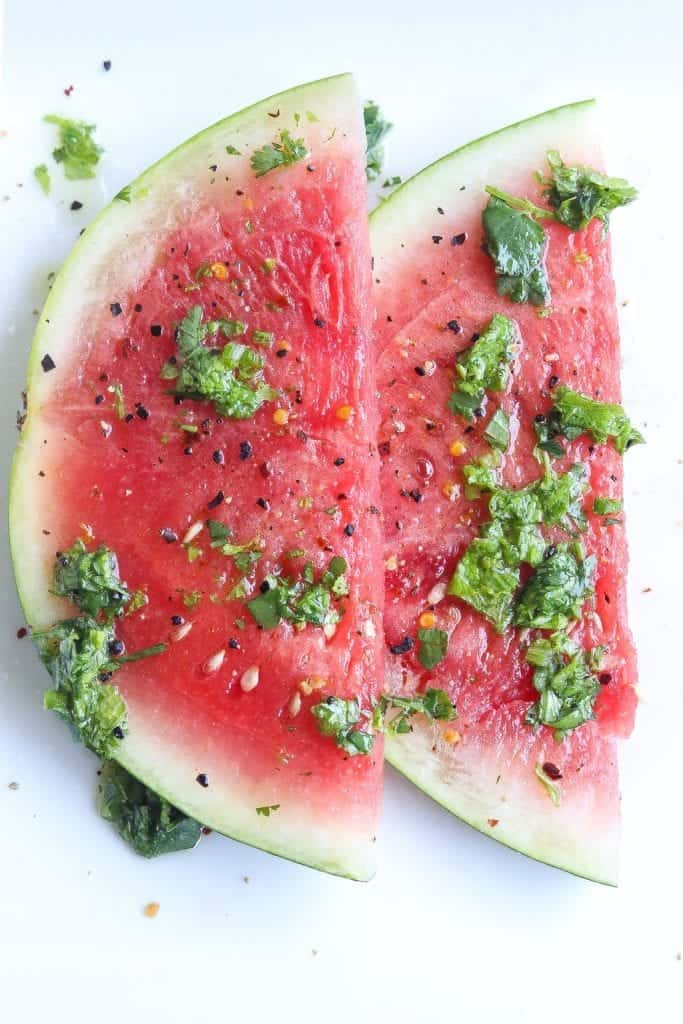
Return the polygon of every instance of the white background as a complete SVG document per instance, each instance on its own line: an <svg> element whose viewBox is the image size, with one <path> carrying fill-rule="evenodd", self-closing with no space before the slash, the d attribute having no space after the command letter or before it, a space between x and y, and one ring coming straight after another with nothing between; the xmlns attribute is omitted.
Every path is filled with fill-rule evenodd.
<svg viewBox="0 0 683 1024"><path fill-rule="evenodd" d="M71 742L61 723L40 709L45 679L28 642L14 638L21 621L4 542L0 565L0 1020L73 1022L246 1020L357 1021L362 1019L508 1021L680 1021L683 970L682 797L683 347L681 304L683 164L681 137L683 19L678 2L533 2L301 3L254 0L131 2L9 0L5 26L0 151L0 485L4 493L15 434L14 423L36 309L46 294L48 272L57 269L80 229L114 192L181 139L248 103L290 85L345 70L355 71L363 94L379 101L396 126L387 147L387 173L405 176L470 138L560 103L596 95L602 100L608 167L642 187L641 201L614 216L615 265L623 333L625 400L649 444L627 454L627 500L632 548L631 612L640 655L642 701L637 729L623 756L624 823L622 881L618 891L599 887L526 860L466 828L388 771L378 877L367 886L333 879L213 836L193 853L144 862L130 853L93 811L95 761ZM96 183L61 185L46 200L31 178L32 167L47 158L53 137L40 118L50 111L95 121L106 152ZM162 904L156 920L145 919L141 908L152 899ZM73 198L85 203L81 213L69 212Z"/></svg>

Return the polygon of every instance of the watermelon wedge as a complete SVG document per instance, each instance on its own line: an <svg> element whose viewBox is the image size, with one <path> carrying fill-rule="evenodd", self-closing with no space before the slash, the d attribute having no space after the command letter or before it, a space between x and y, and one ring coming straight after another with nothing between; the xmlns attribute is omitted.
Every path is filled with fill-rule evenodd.
<svg viewBox="0 0 683 1024"><path fill-rule="evenodd" d="M639 438L622 416L616 438L587 433L580 416L559 435L557 405L576 391L597 402L619 403L619 342L608 234L595 216L577 230L580 214L568 209L571 227L557 221L534 171L549 175L548 152L559 151L566 165L602 166L593 126L592 101L556 109L483 138L452 153L407 182L373 213L371 223L379 353L380 441L385 526L387 690L408 695L431 685L445 689L457 705L460 720L447 724L417 720L411 733L386 737L386 756L391 764L451 812L484 833L532 857L607 884L616 880L619 812L617 741L630 733L634 720L636 664L626 613L626 541L621 513L623 448ZM504 263L509 253L490 236L486 252L482 217L507 216L511 206L486 194L486 185L512 197L523 215L515 224L541 260L523 281L508 264L497 279L492 255ZM558 597L549 590L549 573L569 569L583 578L568 612L543 615L543 607ZM571 484L574 520L568 527L549 511L533 513L528 502ZM569 712L554 690L570 673L584 702ZM520 523L538 552L520 555ZM484 347L499 352L487 380ZM511 544L516 551L509 567L503 564ZM621 182L624 203L635 193ZM528 484L533 492L509 496ZM577 537L583 552L573 556Z"/></svg>
<svg viewBox="0 0 683 1024"><path fill-rule="evenodd" d="M358 879L371 877L383 755L379 738L370 756L357 756L322 731L313 708L333 696L369 705L382 686L382 571L373 369L369 356L370 276L362 110L349 75L294 88L244 110L190 139L125 188L87 229L54 283L36 332L28 371L28 410L13 468L10 515L12 552L21 602L35 635L88 612L89 634L80 619L58 647L54 632L37 639L55 674L72 671L68 651L90 657L100 632L106 642L97 680L112 700L110 728L103 740L87 708L78 726L91 743L191 818L231 837L317 868ZM57 683L47 703L63 712L66 691ZM127 713L117 717L114 686L121 693ZM85 694L100 715L102 692ZM116 617L101 626L108 602ZM90 581L67 582L86 570ZM115 579L127 585L124 602Z"/></svg>

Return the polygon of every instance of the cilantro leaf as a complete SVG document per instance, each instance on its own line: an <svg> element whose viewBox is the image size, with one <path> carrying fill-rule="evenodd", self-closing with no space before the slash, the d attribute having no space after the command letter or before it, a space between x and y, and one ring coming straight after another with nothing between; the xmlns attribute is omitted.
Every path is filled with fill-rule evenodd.
<svg viewBox="0 0 683 1024"><path fill-rule="evenodd" d="M500 295L507 296L514 302L521 303L528 302L540 306L548 304L551 294L545 266L546 235L544 229L525 212L515 208L497 195L491 195L482 215L482 219L487 249L494 263L497 280L497 290Z"/></svg>
<svg viewBox="0 0 683 1024"><path fill-rule="evenodd" d="M368 180L375 180L381 172L384 159L383 139L394 125L385 120L378 105L369 100L364 107L364 120L366 139L366 172Z"/></svg>
<svg viewBox="0 0 683 1024"><path fill-rule="evenodd" d="M555 525L575 526L585 531L586 523L583 508L583 498L587 485L586 467L577 462L564 474L558 475L548 470L544 477L518 489L511 489L495 487L489 501L489 509L493 518L506 523L524 524L543 523L550 526Z"/></svg>
<svg viewBox="0 0 683 1024"><path fill-rule="evenodd" d="M271 144L267 144L253 152L251 159L251 166L257 178L262 176L276 168L290 165L304 158L308 151L303 139L292 139L291 134L286 128L279 132L279 141L275 141Z"/></svg>
<svg viewBox="0 0 683 1024"><path fill-rule="evenodd" d="M633 202L638 196L638 190L622 178L609 177L587 166L581 165L567 166L561 158L559 152L552 150L547 153L547 159L550 169L550 177L542 182L545 187L544 193L558 220L573 231L582 230L594 218L600 220L607 230L611 212L618 207Z"/></svg>
<svg viewBox="0 0 683 1024"><path fill-rule="evenodd" d="M636 444L644 443L644 436L633 427L621 406L617 404L598 401L575 391L564 385L559 385L554 393L553 408L548 417L550 433L563 434L567 439L572 440L587 432L591 434L595 443L604 444L611 438L617 451L621 454L628 448Z"/></svg>
<svg viewBox="0 0 683 1024"><path fill-rule="evenodd" d="M441 662L445 656L448 648L448 634L443 630L436 628L420 628L418 632L419 647L417 656L420 663L425 669L431 669Z"/></svg>
<svg viewBox="0 0 683 1024"><path fill-rule="evenodd" d="M315 716L319 730L323 735L332 737L338 746L350 756L369 753L374 747L374 734L356 727L361 721L360 703L357 698L347 699L332 695L325 698L319 703L311 707L311 712Z"/></svg>
<svg viewBox="0 0 683 1024"><path fill-rule="evenodd" d="M584 559L580 546L576 545L572 549L565 545L559 545L550 555L542 560L521 590L514 611L513 624L524 627L558 630L566 627L571 620L580 618L583 604L592 592L596 561L594 555Z"/></svg>
<svg viewBox="0 0 683 1024"><path fill-rule="evenodd" d="M53 150L52 155L56 162L62 164L65 176L69 180L81 180L95 177L95 168L103 151L94 141L93 136L96 126L55 115L46 115L43 121L55 125L59 130L59 146Z"/></svg>
<svg viewBox="0 0 683 1024"><path fill-rule="evenodd" d="M553 728L556 741L561 742L565 735L594 717L594 705L600 686L591 670L599 659L602 649L598 648L589 652L582 651L565 633L555 633L548 638L537 639L530 645L526 655L527 662L534 666L533 684L540 696L528 709L524 722L537 730L541 724Z"/></svg>
<svg viewBox="0 0 683 1024"><path fill-rule="evenodd" d="M41 189L45 195L48 195L50 191L51 183L49 172L46 164L40 164L34 168L34 176Z"/></svg>
<svg viewBox="0 0 683 1024"><path fill-rule="evenodd" d="M347 565L343 558L336 556L331 559L327 569L322 573L319 581L315 582L311 562L303 566L301 579L294 581L282 576L269 575L264 582L268 588L249 602L247 606L253 618L264 629L273 629L283 620L298 624L309 624L321 627L338 623L341 613L333 606L332 601L348 594L348 582L345 575Z"/></svg>
<svg viewBox="0 0 683 1024"><path fill-rule="evenodd" d="M203 399L213 402L219 415L229 418L242 419L250 418L260 409L264 402L273 400L278 394L274 389L265 384L262 373L264 358L244 344L229 342L221 348L208 348L203 343L207 336L221 332L228 337L243 332L241 322L220 319L202 323L202 307L198 305L192 308L176 329L176 342L182 359L176 379L174 394L190 398Z"/></svg>
<svg viewBox="0 0 683 1024"><path fill-rule="evenodd" d="M423 692L414 694L410 697L402 697L397 695L383 694L378 706L379 715L376 716L375 726L393 735L405 734L412 731L411 718L417 714L421 714L429 720L438 720L451 721L458 717L456 708L444 690L435 688L428 688ZM385 712L393 710L399 712L387 720Z"/></svg>
<svg viewBox="0 0 683 1024"><path fill-rule="evenodd" d="M487 326L471 345L457 356L455 367L454 392L449 401L449 408L469 421L473 420L475 410L481 405L486 390L499 392L505 390L509 380L510 364L513 358L517 334L514 321L501 314L495 314Z"/></svg>
<svg viewBox="0 0 683 1024"><path fill-rule="evenodd" d="M202 832L201 824L181 811L139 781L121 766L109 760L103 766L98 789L98 809L102 817L113 824L122 838L141 856L151 858L164 854L194 848L200 840Z"/></svg>
<svg viewBox="0 0 683 1024"><path fill-rule="evenodd" d="M109 620L120 614L130 599L130 593L119 577L118 562L115 554L102 544L94 552L88 552L82 541L78 539L71 548L57 557L54 576L54 595L70 598L81 611L94 618L102 611Z"/></svg>
<svg viewBox="0 0 683 1024"><path fill-rule="evenodd" d="M506 451L509 445L510 435L509 416L499 407L494 413L484 431L484 438L492 448L502 452Z"/></svg>

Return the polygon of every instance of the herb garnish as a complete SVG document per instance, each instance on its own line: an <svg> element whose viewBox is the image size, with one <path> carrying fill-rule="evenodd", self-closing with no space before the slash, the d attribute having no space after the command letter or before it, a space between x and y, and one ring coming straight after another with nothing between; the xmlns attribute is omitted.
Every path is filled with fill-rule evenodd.
<svg viewBox="0 0 683 1024"><path fill-rule="evenodd" d="M279 809L281 805L279 804L266 805L260 806L255 808L257 815L268 817Z"/></svg>
<svg viewBox="0 0 683 1024"><path fill-rule="evenodd" d="M484 438L492 448L502 452L506 451L509 445L510 435L509 417L506 412L499 407L494 413L484 431Z"/></svg>
<svg viewBox="0 0 683 1024"><path fill-rule="evenodd" d="M525 722L537 729L541 724L553 728L555 738L559 743L571 731L594 717L594 703L601 686L591 670L598 668L603 652L601 647L588 652L584 651L564 633L556 632L548 638L538 639L531 643L526 654L526 661L534 666L533 684L540 697L527 711Z"/></svg>
<svg viewBox="0 0 683 1024"><path fill-rule="evenodd" d="M593 511L596 515L605 516L611 516L619 514L623 509L623 504L621 500L611 498L603 496L595 496L593 504Z"/></svg>
<svg viewBox="0 0 683 1024"><path fill-rule="evenodd" d="M264 358L246 345L230 341L221 348L208 348L203 343L206 338L221 332L228 338L243 332L244 325L240 322L221 319L202 322L202 307L198 305L192 308L177 327L176 341L182 361L171 368L177 373L174 393L184 397L209 400L213 402L219 415L237 419L248 419L257 412L265 401L272 401L278 393L263 382ZM163 368L161 376L169 379Z"/></svg>
<svg viewBox="0 0 683 1024"><path fill-rule="evenodd" d="M257 178L262 176L276 168L290 165L304 158L308 151L303 139L293 139L288 129L282 129L279 134L279 140L265 145L253 153L251 157L251 166Z"/></svg>
<svg viewBox="0 0 683 1024"><path fill-rule="evenodd" d="M517 626L557 630L565 628L571 620L580 618L583 604L592 591L596 562L595 556L585 557L582 546L575 543L558 545L553 552L536 566L535 571L523 587L519 595L514 611L513 621Z"/></svg>
<svg viewBox="0 0 683 1024"><path fill-rule="evenodd" d="M621 454L635 444L645 443L643 435L633 427L621 406L617 404L598 401L575 391L564 385L559 385L553 393L553 407L543 420L536 424L537 433L539 437L539 447L553 455L561 455L565 451L554 439L561 434L570 441L585 433L590 433L597 444L605 444L611 438L617 451ZM550 441L556 444L555 451L548 447Z"/></svg>
<svg viewBox="0 0 683 1024"><path fill-rule="evenodd" d="M480 407L486 390L499 392L504 390L508 382L517 336L515 322L502 314L495 314L488 325L472 344L458 355L455 366L454 391L449 400L449 408L469 421L473 419L475 410Z"/></svg>
<svg viewBox="0 0 683 1024"><path fill-rule="evenodd" d="M504 194L499 193L491 195L482 215L482 220L487 248L496 269L498 294L508 297L516 303L530 302L538 306L548 305L551 293L545 266L546 235L544 229L525 212L510 204L510 199L499 198Z"/></svg>
<svg viewBox="0 0 683 1024"><path fill-rule="evenodd" d="M123 839L139 854L147 858L151 858L167 853L190 849L196 846L202 834L201 824L178 809L139 781L120 765L110 761L103 765L98 791L98 808L102 817L113 824Z"/></svg>
<svg viewBox="0 0 683 1024"><path fill-rule="evenodd" d="M381 173L384 157L384 151L382 141L393 125L385 120L378 105L369 100L364 107L364 120L366 139L366 172L368 180L374 180Z"/></svg>
<svg viewBox="0 0 683 1024"><path fill-rule="evenodd" d="M448 646L448 634L443 630L436 628L419 628L418 633L419 648L417 656L420 663L425 669L431 669L441 662L446 654Z"/></svg>
<svg viewBox="0 0 683 1024"><path fill-rule="evenodd" d="M65 176L69 180L78 180L95 178L94 169L98 163L103 150L95 142L93 138L95 126L55 115L46 115L44 121L59 127L59 146L53 150L52 155L56 162L62 164Z"/></svg>
<svg viewBox="0 0 683 1024"><path fill-rule="evenodd" d="M558 151L552 150L547 153L547 159L550 169L550 177L542 180L544 195L555 212L555 218L573 231L582 230L594 218L602 221L604 228L608 229L610 213L615 209L634 201L638 196L638 190L621 178L609 177L589 167L581 165L568 166L562 160Z"/></svg>
<svg viewBox="0 0 683 1024"><path fill-rule="evenodd" d="M94 618L102 611L108 620L120 614L132 596L120 579L116 555L102 544L95 551L89 552L81 540L77 540L68 551L58 554L55 565L53 594L69 598L81 611Z"/></svg>
<svg viewBox="0 0 683 1024"><path fill-rule="evenodd" d="M41 189L45 195L48 195L50 191L51 183L49 172L46 164L40 164L34 168L34 176Z"/></svg>
<svg viewBox="0 0 683 1024"><path fill-rule="evenodd" d="M347 567L346 561L341 556L334 556L316 583L312 562L305 563L301 571L301 578L295 581L280 575L268 575L263 582L268 588L247 604L248 610L259 625L264 629L272 629L284 620L300 626L307 623L321 627L335 624L340 621L341 613L333 605L333 601L348 594L348 582L345 575Z"/></svg>

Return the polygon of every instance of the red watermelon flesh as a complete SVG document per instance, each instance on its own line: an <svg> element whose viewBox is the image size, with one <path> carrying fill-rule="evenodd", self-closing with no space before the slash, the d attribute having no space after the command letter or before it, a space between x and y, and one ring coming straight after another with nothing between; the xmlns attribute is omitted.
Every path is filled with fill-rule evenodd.
<svg viewBox="0 0 683 1024"><path fill-rule="evenodd" d="M197 168L155 178L148 189L170 205L152 230L133 239L122 229L95 255L96 301L87 294L88 278L80 280L78 311L47 307L36 344L58 364L29 394L29 415L19 456L13 515L13 548L30 624L54 620L55 611L34 596L41 587L46 596L53 554L80 536L116 551L123 580L147 593L148 606L123 620L118 631L129 651L169 640L165 654L120 669L115 680L129 707L129 733L120 750L123 764L200 821L257 846L355 878L369 875L381 784L381 741L370 756L349 757L319 730L310 708L326 694L358 697L366 707L381 687L381 548L373 373L369 355L369 252L365 206L364 138L359 107L347 76L278 96L214 129ZM187 399L176 404L159 372L175 352L174 327L197 304L206 319L225 317L247 323L246 343L254 330L271 333L274 343L263 349L266 381L280 393L248 420L221 419L211 403ZM268 572L297 577L308 560L320 574L335 554L347 560L350 592L334 636L311 624L301 631L284 622L272 630L260 630L242 599L228 597L244 576L222 552L211 549L206 525L184 546L187 530L212 518L230 526L234 544L259 539L264 553L245 586L254 597ZM251 151L271 141L281 127L305 138L309 156L257 178L248 163ZM30 542L42 549L39 567L22 568L22 546ZM258 668L258 686L245 693L239 681L248 669ZM72 333L64 343L53 339L63 313ZM125 419L115 413L114 383L124 396ZM223 650L221 667L211 672L206 660ZM179 616L192 630L177 641ZM312 692L299 684L312 678L319 688ZM255 810L278 805L267 816ZM241 153L226 156L226 143Z"/></svg>
<svg viewBox="0 0 683 1024"><path fill-rule="evenodd" d="M409 654L387 654L387 686L393 693L433 686L445 688L458 705L457 729L425 725L388 743L387 758L458 815L484 831L540 859L605 880L613 880L619 802L616 739L629 735L634 722L636 665L626 612L627 548L623 522L606 528L604 518L590 514L593 495L622 497L622 458L611 445L594 445L586 435L570 443L558 471L579 460L589 468L587 551L598 556L595 600L572 636L586 647L607 646L595 718L557 743L547 726L534 733L523 717L536 696L518 629L498 635L488 621L462 601L438 593L488 514L486 500L467 501L460 467L490 450L482 435L491 414L499 405L510 416L511 442L500 473L505 486L519 487L542 475L534 450L534 416L548 411L557 381L603 401L620 402L619 340L609 242L597 220L576 234L559 224L548 224L547 270L552 290L551 310L515 304L497 294L492 260L482 249L481 212L486 203L485 183L543 203L533 172L543 166L546 149L559 149L566 162L600 166L600 155L590 136L590 105L578 105L537 118L464 148L415 178L372 218L381 414L380 436L386 575L385 633L388 648L416 635L420 615L432 607L438 626L451 634L447 657L427 673L416 659L417 644ZM506 394L487 396L485 417L468 429L465 421L448 410L455 357L498 311L516 321L522 341ZM554 808L533 770L548 761L560 771L561 807ZM452 456L450 445L462 441L463 454Z"/></svg>

